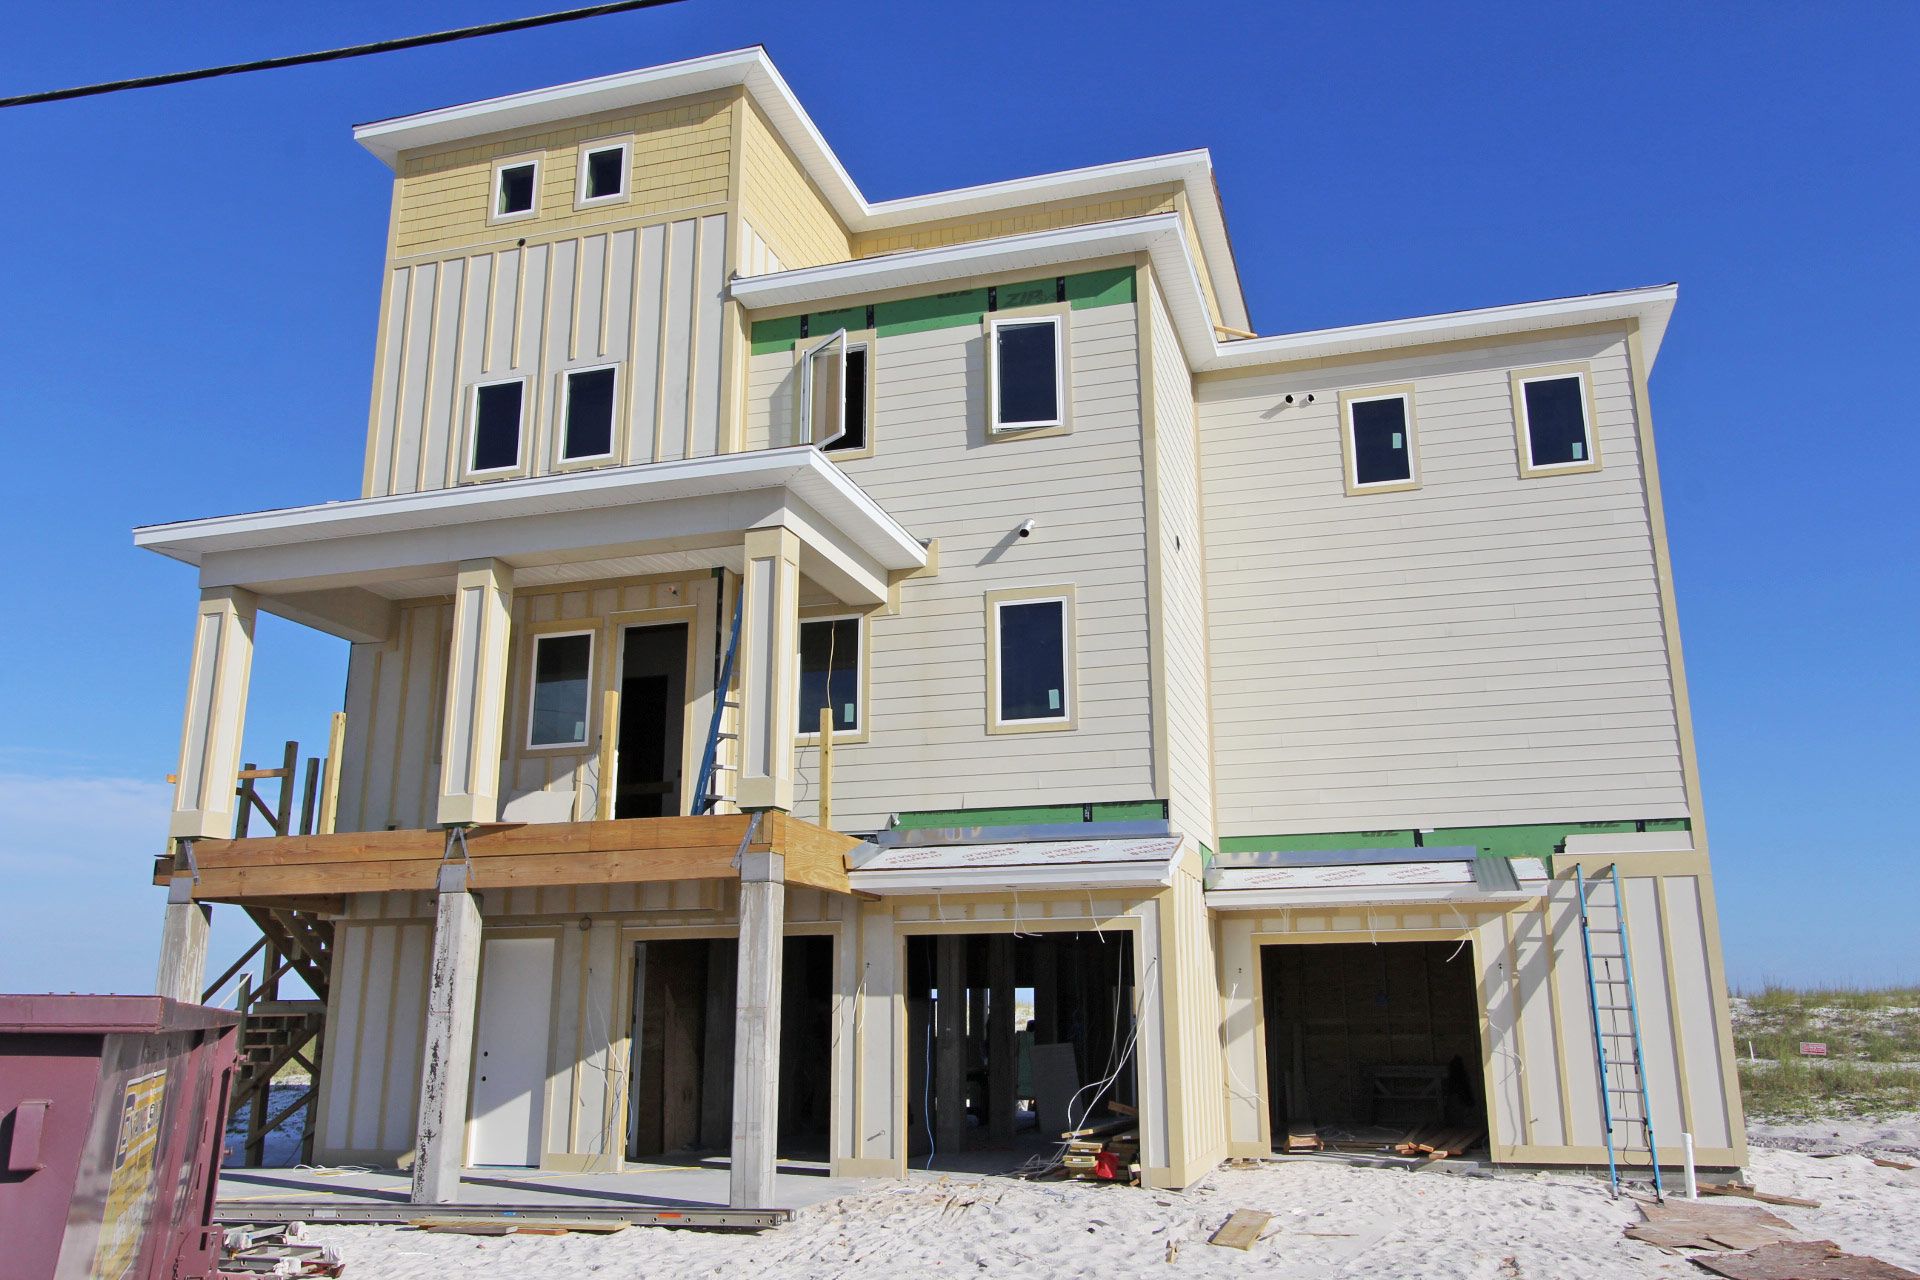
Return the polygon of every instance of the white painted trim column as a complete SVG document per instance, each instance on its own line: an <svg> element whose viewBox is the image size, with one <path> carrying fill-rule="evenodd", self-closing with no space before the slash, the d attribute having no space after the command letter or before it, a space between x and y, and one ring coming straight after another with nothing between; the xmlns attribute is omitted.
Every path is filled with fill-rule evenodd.
<svg viewBox="0 0 1920 1280"><path fill-rule="evenodd" d="M257 597L241 587L204 588L199 609L169 835L176 838L229 837L233 834L236 778L239 767L253 648Z"/></svg>
<svg viewBox="0 0 1920 1280"><path fill-rule="evenodd" d="M441 773L436 819L442 826L496 821L513 599L513 570L498 559L478 559L461 563L454 603L453 631L448 658Z"/></svg>
<svg viewBox="0 0 1920 1280"><path fill-rule="evenodd" d="M465 1153L472 1056L479 982L481 923L478 898L468 890L468 866L464 863L449 863L441 867L429 987L411 1196L416 1203L449 1204L457 1202Z"/></svg>
<svg viewBox="0 0 1920 1280"><path fill-rule="evenodd" d="M730 1206L737 1208L774 1208L784 933L784 858L776 853L744 853L741 868L734 1064L734 1101L730 1170Z"/></svg>
<svg viewBox="0 0 1920 1280"><path fill-rule="evenodd" d="M744 603L740 648L741 734L737 805L744 811L775 809L790 812L794 804L792 767L797 695L794 687L798 647L799 538L792 530L781 527L748 530L745 539L746 570L742 587Z"/></svg>

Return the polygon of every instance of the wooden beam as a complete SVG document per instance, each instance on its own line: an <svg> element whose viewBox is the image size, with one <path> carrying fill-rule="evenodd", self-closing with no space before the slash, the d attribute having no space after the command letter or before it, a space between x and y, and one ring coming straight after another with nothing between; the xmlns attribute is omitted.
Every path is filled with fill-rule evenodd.
<svg viewBox="0 0 1920 1280"><path fill-rule="evenodd" d="M990 999L987 1034L989 1073L988 1119L990 1135L996 1147L1012 1146L1014 1138L1018 1068L1014 1003L1015 997L1015 938L1008 933L989 937L988 944Z"/></svg>
<svg viewBox="0 0 1920 1280"><path fill-rule="evenodd" d="M831 830L832 820L831 800L833 757L833 709L829 704L821 706L818 727L819 761L818 771L819 777L818 826Z"/></svg>
<svg viewBox="0 0 1920 1280"><path fill-rule="evenodd" d="M346 713L334 712L330 719L327 753L323 771L320 806L315 830L322 835L335 832L346 724Z"/></svg>
<svg viewBox="0 0 1920 1280"><path fill-rule="evenodd" d="M598 821L610 821L615 818L617 778L617 754L620 695L619 690L610 688L603 692L600 723L601 729L599 748L595 816Z"/></svg>

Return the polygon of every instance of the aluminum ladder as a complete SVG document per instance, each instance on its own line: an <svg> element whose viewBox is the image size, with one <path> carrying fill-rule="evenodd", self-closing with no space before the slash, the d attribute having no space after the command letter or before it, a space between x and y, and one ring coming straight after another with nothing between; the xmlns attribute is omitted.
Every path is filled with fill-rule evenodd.
<svg viewBox="0 0 1920 1280"><path fill-rule="evenodd" d="M728 698L742 625L745 588L736 593L728 642L715 687L715 700L693 803L693 815L711 813L717 803L733 798L718 791L718 773L735 767L722 763L717 756L721 742L736 739L738 734L723 732L722 727L725 710L739 710L740 704Z"/></svg>
<svg viewBox="0 0 1920 1280"><path fill-rule="evenodd" d="M1617 865L1611 865L1602 876L1588 882L1581 867L1575 869L1592 1030L1597 1066L1610 1185L1616 1197L1621 1190L1621 1157L1644 1149L1656 1199L1664 1199L1648 1091L1631 961L1628 923ZM1637 1125L1643 1142L1637 1147L1630 1140ZM1616 1142L1616 1125L1623 1130L1622 1140ZM1630 1055L1617 1047L1630 1046Z"/></svg>

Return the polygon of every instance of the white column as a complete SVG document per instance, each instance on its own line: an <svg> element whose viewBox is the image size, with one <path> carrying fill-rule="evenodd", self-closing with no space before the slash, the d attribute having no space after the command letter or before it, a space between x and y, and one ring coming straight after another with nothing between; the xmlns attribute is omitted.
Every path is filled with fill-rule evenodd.
<svg viewBox="0 0 1920 1280"><path fill-rule="evenodd" d="M502 732L504 721L513 591L511 567L493 558L462 562L457 582L447 678L441 779L436 820L443 825L483 823L497 819Z"/></svg>
<svg viewBox="0 0 1920 1280"><path fill-rule="evenodd" d="M159 996L199 1005L204 990L211 905L192 900L192 876L182 872L175 874L169 886L155 990Z"/></svg>
<svg viewBox="0 0 1920 1280"><path fill-rule="evenodd" d="M464 863L444 865L441 870L428 1001L411 1196L418 1203L447 1204L456 1203L464 1154L477 997L481 926L478 900L467 888L467 867Z"/></svg>
<svg viewBox="0 0 1920 1280"><path fill-rule="evenodd" d="M170 833L174 838L229 837L233 834L235 794L253 649L256 597L240 587L203 589L198 616Z"/></svg>
<svg viewBox="0 0 1920 1280"><path fill-rule="evenodd" d="M744 811L775 809L790 811L793 806L792 762L797 696L794 686L798 640L799 539L786 528L750 529L745 538L746 571L743 583L744 604L740 650L740 688L742 697L738 805Z"/></svg>
<svg viewBox="0 0 1920 1280"><path fill-rule="evenodd" d="M734 1109L731 1147L730 1206L737 1208L773 1208L778 1109L778 1090L784 918L784 858L773 853L747 853L742 858L734 1055Z"/></svg>

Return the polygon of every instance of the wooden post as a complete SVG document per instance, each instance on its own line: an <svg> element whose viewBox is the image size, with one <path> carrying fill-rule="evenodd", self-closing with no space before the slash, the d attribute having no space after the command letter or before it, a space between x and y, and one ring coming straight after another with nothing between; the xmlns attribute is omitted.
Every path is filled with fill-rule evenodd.
<svg viewBox="0 0 1920 1280"><path fill-rule="evenodd" d="M253 800L255 781L251 776L240 776L235 788L235 796L237 809L233 831L234 838L241 839L247 838L254 806ZM244 762L239 771L241 775L248 775L257 770L254 762Z"/></svg>
<svg viewBox="0 0 1920 1280"><path fill-rule="evenodd" d="M833 714L831 705L825 705L820 709L819 724L819 799L817 824L824 828L831 828L832 811L831 806L833 740Z"/></svg>
<svg viewBox="0 0 1920 1280"><path fill-rule="evenodd" d="M280 783L273 823L275 835L284 837L292 833L293 806L299 757L299 746L297 741L287 741L284 745L279 778Z"/></svg>
<svg viewBox="0 0 1920 1280"><path fill-rule="evenodd" d="M315 757L308 759L303 780L298 832L303 835L314 834L314 823L316 818L321 760Z"/></svg>
<svg viewBox="0 0 1920 1280"><path fill-rule="evenodd" d="M427 1007L426 1041L423 1056L411 1198L417 1203L448 1204L456 1202L464 1158L471 1061L477 1001L481 926L478 900L469 890L466 863L448 863L441 867Z"/></svg>
<svg viewBox="0 0 1920 1280"><path fill-rule="evenodd" d="M988 1099L989 1130L994 1146L1010 1146L1014 1137L1018 1069L1014 1004L1015 978L1014 937L1008 934L991 937L988 945L990 988L988 1039L989 1082Z"/></svg>
<svg viewBox="0 0 1920 1280"><path fill-rule="evenodd" d="M729 1085L734 1053L734 1016L737 1000L737 943L715 938L709 947L707 981L707 1008L701 1096L700 1147L712 1151L729 1146L733 1095Z"/></svg>
<svg viewBox="0 0 1920 1280"><path fill-rule="evenodd" d="M616 688L603 691L600 725L601 733L598 757L598 776L595 812L597 820L606 821L615 818L617 793L617 754L620 693Z"/></svg>
<svg viewBox="0 0 1920 1280"><path fill-rule="evenodd" d="M742 856L735 1017L733 1122L731 1139L730 1206L736 1208L775 1208L775 1181L784 915L784 859L780 854L748 852Z"/></svg>
<svg viewBox="0 0 1920 1280"><path fill-rule="evenodd" d="M192 874L177 869L169 886L155 990L158 995L189 1003L200 1004L204 988L211 906L192 899ZM184 852L179 860L184 864Z"/></svg>
<svg viewBox="0 0 1920 1280"><path fill-rule="evenodd" d="M1036 1043L1054 1043L1058 1041L1058 956L1056 939L1048 934L1032 939L1034 962L1034 1039Z"/></svg>
<svg viewBox="0 0 1920 1280"><path fill-rule="evenodd" d="M323 771L317 831L321 834L333 834L336 825L346 722L346 713L336 712L331 715L326 759Z"/></svg>
<svg viewBox="0 0 1920 1280"><path fill-rule="evenodd" d="M935 1089L934 1112L937 1154L953 1156L964 1149L966 1128L965 1017L968 995L965 936L943 933L937 940L937 992L935 1042Z"/></svg>

